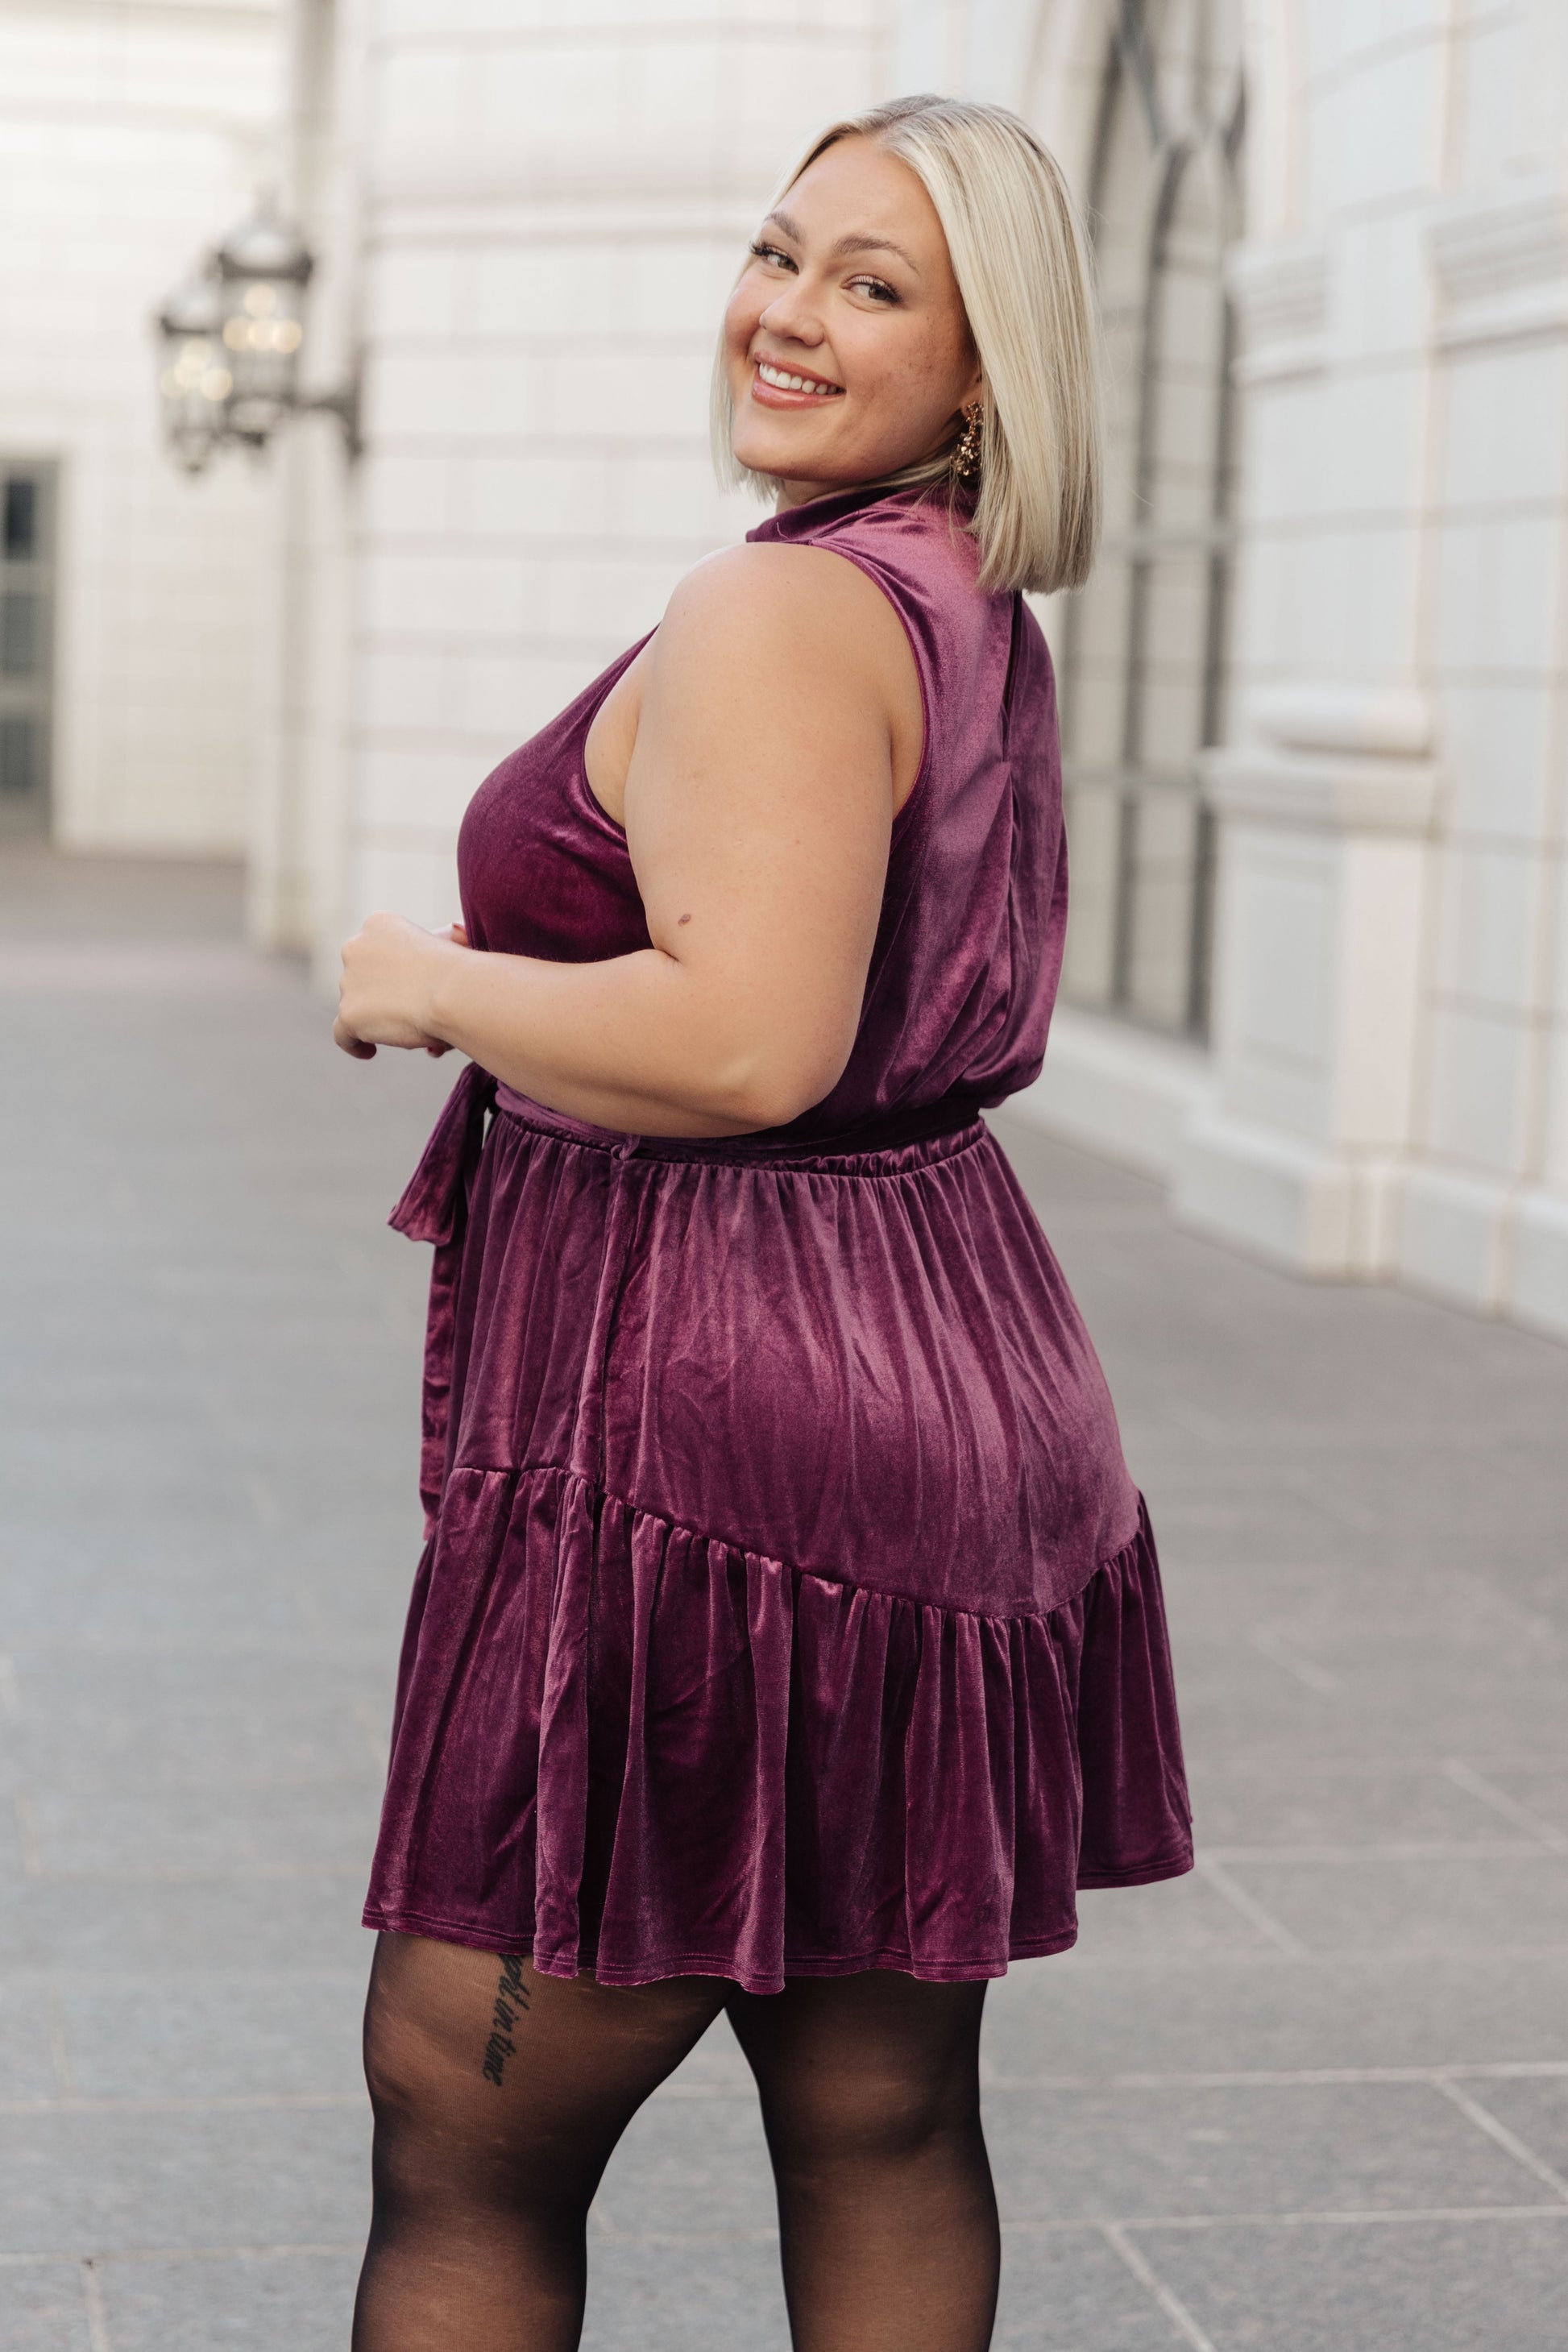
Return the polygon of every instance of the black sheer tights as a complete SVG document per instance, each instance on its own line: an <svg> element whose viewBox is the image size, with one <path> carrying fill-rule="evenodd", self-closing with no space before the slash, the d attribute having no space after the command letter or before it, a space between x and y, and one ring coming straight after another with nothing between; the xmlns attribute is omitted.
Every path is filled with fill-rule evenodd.
<svg viewBox="0 0 1568 2352"><path fill-rule="evenodd" d="M979 2114L977 2057L984 1985L934 1985L887 1971L791 1982L778 1996L749 1997L720 1979L687 1977L629 1989L536 1976L529 1965L416 1937L384 1934L377 1946L366 2019L366 2064L375 2114L374 2218L354 2320L353 2352L574 2352L583 2323L586 2213L611 2151L632 2116L725 2008L756 2077L777 2186L785 2289L795 2352L984 2352L991 2335L999 2258L996 2217Z"/></svg>

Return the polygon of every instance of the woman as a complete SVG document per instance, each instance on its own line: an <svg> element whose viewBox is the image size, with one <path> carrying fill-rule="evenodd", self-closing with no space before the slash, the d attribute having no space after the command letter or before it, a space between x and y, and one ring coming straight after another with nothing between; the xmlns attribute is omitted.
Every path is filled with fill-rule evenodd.
<svg viewBox="0 0 1568 2352"><path fill-rule="evenodd" d="M815 146L764 225L727 308L715 391L720 465L775 492L775 516L681 582L661 625L480 787L461 832L462 925L441 936L377 915L347 947L338 1041L471 1056L394 1223L435 1244L423 1479L432 1520L403 1656L390 1780L366 1922L380 1930L366 2018L375 2112L375 2213L355 2324L358 2352L557 2352L580 2339L587 2205L626 2121L724 2010L756 2075L776 2176L789 2321L798 2352L977 2352L991 2337L999 2247L976 2086L985 1980L1074 1939L1074 1885L1140 1883L1190 1867L1188 1821L1154 1553L1099 1368L1055 1261L980 1113L1037 1074L1061 951L1066 880L1050 662L1021 593L1084 576L1097 508L1093 324L1081 243L1058 170L1020 121L994 109L917 98L835 126Z"/></svg>

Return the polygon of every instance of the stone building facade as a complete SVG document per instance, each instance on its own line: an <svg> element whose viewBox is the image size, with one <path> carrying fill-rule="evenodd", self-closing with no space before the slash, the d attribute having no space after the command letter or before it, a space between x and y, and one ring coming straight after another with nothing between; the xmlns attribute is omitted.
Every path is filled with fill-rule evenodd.
<svg viewBox="0 0 1568 2352"><path fill-rule="evenodd" d="M273 495L263 473L243 466L197 484L176 477L160 454L152 312L189 266L195 248L241 213L273 166L281 100L282 0L5 0L0 10L0 461L4 509L0 563L0 835L46 831L73 848L236 854L249 824L256 630L264 583L256 557L269 530Z"/></svg>
<svg viewBox="0 0 1568 2352"><path fill-rule="evenodd" d="M249 855L258 936L312 950L325 980L342 930L373 904L447 919L457 818L478 777L644 629L683 568L745 527L752 509L713 490L705 458L706 376L721 292L773 180L815 124L890 89L932 87L998 99L1027 115L1059 152L1093 217L1110 352L1110 505L1104 562L1087 593L1043 614L1062 676L1074 910L1063 1002L1031 1115L1161 1177L1178 1217L1312 1275L1395 1279L1568 1336L1568 13L1558 0L291 0L292 88L281 132L284 182L319 250L311 365L364 373L365 450L351 469L325 420L295 426L274 454ZM252 493L235 475L199 489L215 506Z"/></svg>

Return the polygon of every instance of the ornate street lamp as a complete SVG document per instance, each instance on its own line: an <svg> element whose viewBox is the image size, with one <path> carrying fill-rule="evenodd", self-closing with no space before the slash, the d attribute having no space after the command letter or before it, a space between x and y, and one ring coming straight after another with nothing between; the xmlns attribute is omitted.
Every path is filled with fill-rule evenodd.
<svg viewBox="0 0 1568 2352"><path fill-rule="evenodd" d="M232 390L232 373L225 362L220 300L216 278L205 275L191 278L166 303L157 321L163 342L163 364L159 378L166 443L177 464L193 475L204 469L216 443L223 438L226 406Z"/></svg>
<svg viewBox="0 0 1568 2352"><path fill-rule="evenodd" d="M358 452L358 382L333 392L306 394L300 386L300 360L306 339L305 296L315 261L302 236L264 197L254 215L236 226L164 306L156 321L163 346L160 383L166 443L177 463L193 475L204 469L216 448L231 445L262 450L290 415L325 410L339 416L351 457Z"/></svg>

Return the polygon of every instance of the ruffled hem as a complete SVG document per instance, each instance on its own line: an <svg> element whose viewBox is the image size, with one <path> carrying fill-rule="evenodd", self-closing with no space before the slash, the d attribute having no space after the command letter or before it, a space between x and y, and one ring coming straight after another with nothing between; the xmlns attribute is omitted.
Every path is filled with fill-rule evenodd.
<svg viewBox="0 0 1568 2352"><path fill-rule="evenodd" d="M736 1981L744 1991L769 1995L782 1989L780 1983L742 1978L727 1955L670 1952L633 1966L615 1967L588 1953L576 1968L538 1949L531 1936L500 1945L481 1929L416 1914L389 1915L368 1905L363 1924L374 1930L415 1935L503 1955L531 1957L539 1974L568 1979L586 1975L604 1984L637 1985L684 1976L710 1976ZM987 1981L1005 1975L1010 1961L1051 1956L1070 1948L1077 1939L1077 1925L1058 1936L1011 1946L1005 1960L914 1965L903 1948L845 1956L790 1955L785 1973L788 1978L834 1978L877 1970L904 1973L932 1982ZM1192 1867L1191 1859L1144 1876L1178 1876Z"/></svg>
<svg viewBox="0 0 1568 2352"><path fill-rule="evenodd" d="M984 1616L833 1580L671 1524L561 1470L458 1469L448 1475L437 1531L422 1562L405 1648L386 1802L365 1924L533 1958L541 1972L632 1984L683 1973L724 1975L753 1993L779 1990L786 1978L889 1968L940 1981L1002 1975L1010 1960L1065 1949L1076 1937L1075 1886L1144 1883L1191 1868L1190 1826L1156 1556L1148 1523L1067 1602L1040 1615Z"/></svg>

